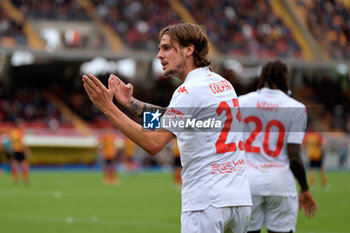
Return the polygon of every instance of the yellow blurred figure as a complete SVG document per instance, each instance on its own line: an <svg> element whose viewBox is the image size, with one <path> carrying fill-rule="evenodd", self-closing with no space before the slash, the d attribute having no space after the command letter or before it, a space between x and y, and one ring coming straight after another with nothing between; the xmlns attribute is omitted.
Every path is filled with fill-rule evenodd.
<svg viewBox="0 0 350 233"><path fill-rule="evenodd" d="M319 170L319 173L322 186L325 188L327 187L327 180L324 167L323 165L324 153L325 140L322 134L318 132L314 131L310 131L306 133L304 140L304 144L306 147L306 153L308 157L309 161L309 166L310 186L314 186L316 182L315 173L315 169Z"/></svg>
<svg viewBox="0 0 350 233"><path fill-rule="evenodd" d="M123 158L125 166L127 171L131 171L135 170L137 166L134 162L133 159L136 149L136 144L131 140L129 138L125 137L124 139L124 143Z"/></svg>
<svg viewBox="0 0 350 233"><path fill-rule="evenodd" d="M101 153L103 160L103 164L102 168L103 172L103 183L106 184L111 184L116 185L119 183L117 175L116 166L116 161L118 150L117 146L116 146L115 142L116 136L111 133L107 133L103 135L102 135L100 139L100 143Z"/></svg>
<svg viewBox="0 0 350 233"><path fill-rule="evenodd" d="M172 144L172 152L174 159L174 163L173 178L174 182L177 186L181 186L182 184L181 174L182 168L180 156L180 153L177 142L177 139L173 139Z"/></svg>
<svg viewBox="0 0 350 233"><path fill-rule="evenodd" d="M23 140L25 134L24 130L23 130L19 128L15 128L10 131L9 137L10 136L12 154L11 163L11 172L14 183L18 183L18 175L19 171L21 171L23 183L28 184L29 178L29 162L28 158L30 153L29 150L24 143Z"/></svg>

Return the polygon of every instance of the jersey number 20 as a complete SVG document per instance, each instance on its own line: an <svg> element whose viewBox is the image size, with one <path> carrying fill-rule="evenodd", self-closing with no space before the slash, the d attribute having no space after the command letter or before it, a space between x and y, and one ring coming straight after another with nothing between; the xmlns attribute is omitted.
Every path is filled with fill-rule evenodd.
<svg viewBox="0 0 350 233"><path fill-rule="evenodd" d="M272 120L267 123L265 130L262 148L267 155L273 157L277 157L280 153L283 147L284 140L285 136L285 128L281 122L277 120ZM257 117L255 116L249 116L244 119L245 124L251 123L251 122L255 124L255 128L248 138L245 143L245 146L246 152L259 153L260 153L261 149L261 148L256 146L252 146L252 144L257 136L260 134L263 129L263 124L261 120ZM269 147L270 132L272 127L277 127L278 129L278 137L276 147L273 151Z"/></svg>

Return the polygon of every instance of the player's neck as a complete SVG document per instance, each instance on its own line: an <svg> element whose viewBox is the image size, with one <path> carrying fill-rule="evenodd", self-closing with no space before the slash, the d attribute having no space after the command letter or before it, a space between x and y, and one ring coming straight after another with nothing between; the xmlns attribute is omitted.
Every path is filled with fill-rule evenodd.
<svg viewBox="0 0 350 233"><path fill-rule="evenodd" d="M183 73L183 77L182 77L179 79L183 82L185 82L186 79L189 73L194 70L198 68L199 67L195 66L193 56L187 58L185 64L184 63Z"/></svg>
<svg viewBox="0 0 350 233"><path fill-rule="evenodd" d="M185 82L185 81L189 73L194 70L198 68L199 67L192 67L187 69L186 69L183 74L183 77L179 79L183 82Z"/></svg>
<svg viewBox="0 0 350 233"><path fill-rule="evenodd" d="M272 85L268 85L268 88L273 89L279 89L279 87L275 84L273 83Z"/></svg>

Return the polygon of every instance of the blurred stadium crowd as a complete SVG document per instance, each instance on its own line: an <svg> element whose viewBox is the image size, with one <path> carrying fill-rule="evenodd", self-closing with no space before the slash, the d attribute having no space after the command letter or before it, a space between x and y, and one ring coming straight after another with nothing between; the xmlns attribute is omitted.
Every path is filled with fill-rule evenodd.
<svg viewBox="0 0 350 233"><path fill-rule="evenodd" d="M259 67L266 60L279 58L296 65L291 67L291 89L294 97L305 103L309 109L310 121L318 121L320 131L348 133L350 129L350 84L348 66L350 55L350 0L257 0L253 1L245 0L168 0L42 0L3 0L0 5L0 47L5 50L0 71L1 82L0 91L0 124L2 128L11 127L19 117L24 120L28 128L35 132L49 132L67 129L73 134L81 134L77 130L76 115L91 130L114 128L109 122L90 102L81 85L81 64L88 61L83 52L91 52L99 56L105 52L128 54L151 54L147 65L137 63L139 69L146 74L144 78L128 77L115 71L124 81L133 83L136 97L144 101L166 106L178 84L177 80L167 79L148 68L158 49L157 39L159 30L165 25L182 21L190 21L205 25L211 42L212 57L225 57L237 59L234 67L229 65L222 59L214 64L215 68L234 85L238 95L255 90ZM37 54L47 54L43 57L35 58L35 62L23 65L6 65L17 50L27 50ZM56 53L63 54L77 51L80 55L79 59L52 56ZM100 72L99 76L106 83L109 72ZM319 62L317 66L307 65L309 61Z"/></svg>
<svg viewBox="0 0 350 233"><path fill-rule="evenodd" d="M139 49L154 52L157 48L157 39L158 31L165 25L186 19L173 6L173 1L158 0L154 1L148 0L139 1L135 0L93 0L87 1L65 0L48 1L22 0L12 0L12 5L21 12L21 16L12 16L6 7L2 7L0 17L1 21L0 30L1 45L6 46L26 46L28 42L24 31L28 19L55 21L83 21L88 22L99 18L121 38L124 45L131 49ZM200 1L196 0L178 2L188 11L192 13L193 20L206 26L210 38L221 53L230 54L237 56L244 56L248 55L262 58L285 57L303 58L302 52L292 29L285 24L280 17L271 7L275 7L273 1L267 0L249 1L243 0L231 1L223 0L219 2L211 0ZM350 55L350 20L349 15L350 3L345 0L289 0L298 18L307 28L328 56L337 59L348 59ZM75 38L80 42L70 42L80 47L88 47L89 43L84 43L83 38ZM68 38L82 36L80 31L65 34ZM90 14L84 5L91 7L95 14Z"/></svg>

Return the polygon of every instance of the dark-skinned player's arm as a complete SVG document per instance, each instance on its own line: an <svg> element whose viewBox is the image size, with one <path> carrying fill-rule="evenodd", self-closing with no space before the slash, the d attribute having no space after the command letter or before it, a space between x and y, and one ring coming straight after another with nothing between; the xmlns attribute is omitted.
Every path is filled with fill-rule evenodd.
<svg viewBox="0 0 350 233"><path fill-rule="evenodd" d="M126 84L122 81L116 76L111 74L110 79L114 80L116 84L114 96L117 101L122 105L130 112L134 115L141 118L143 117L143 112L154 112L159 111L162 115L166 112L166 107L162 107L143 102L138 100L133 97L132 98L133 91L133 87L131 83Z"/></svg>
<svg viewBox="0 0 350 233"><path fill-rule="evenodd" d="M288 144L287 148L288 152L288 155L290 163L290 168L293 174L298 182L300 186L299 205L299 209L304 209L304 214L309 218L315 216L315 211L317 211L317 205L313 197L309 191L308 182L307 184L306 174L301 156L301 144Z"/></svg>
<svg viewBox="0 0 350 233"><path fill-rule="evenodd" d="M114 95L117 88L117 84L115 80L109 77L108 84L108 88L106 88L94 75L90 74L88 75L83 75L83 85L90 99L96 107L102 111L122 133L133 141L150 154L155 155L169 143L174 137L172 133L166 130L162 129L158 129L154 131L143 129L141 125L138 124L124 114L113 102Z"/></svg>

